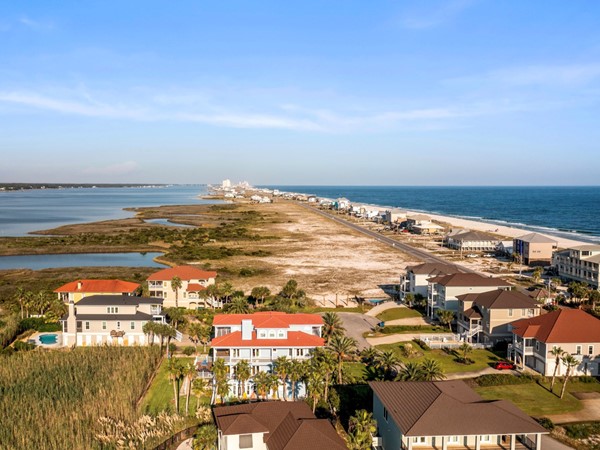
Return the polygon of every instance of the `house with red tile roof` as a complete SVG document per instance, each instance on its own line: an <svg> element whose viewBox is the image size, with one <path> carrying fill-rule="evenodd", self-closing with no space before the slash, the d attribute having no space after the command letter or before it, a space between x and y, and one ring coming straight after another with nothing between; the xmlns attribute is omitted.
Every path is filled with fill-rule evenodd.
<svg viewBox="0 0 600 450"><path fill-rule="evenodd" d="M511 323L512 335L512 344L509 348L509 356L522 367L528 367L546 376L551 376L554 372L556 357L550 353L555 347L559 347L565 352L573 355L580 362L572 371L573 375L589 375L596 376L600 375L599 367L600 361L600 320L589 314L579 309L561 309L535 317L519 320ZM566 367L559 362L558 376L566 374Z"/></svg>
<svg viewBox="0 0 600 450"><path fill-rule="evenodd" d="M450 449L529 449L542 450L542 437L548 431L510 402L505 400L484 400L462 380L422 382L410 381L402 382L380 381L370 381L369 385L373 392L373 416L377 423L378 436L374 437L374 448L385 450Z"/></svg>
<svg viewBox="0 0 600 450"><path fill-rule="evenodd" d="M274 361L281 356L296 360L306 360L310 357L314 348L324 346L322 335L323 320L319 314L289 314L281 312L270 311L251 314L220 314L215 316L213 322L214 337L211 342L213 362L219 358L223 359L229 370L230 395L237 397L251 396L254 392L254 386L252 378L243 386L234 379L234 367L240 361L245 360L250 364L252 376L262 372L272 371ZM285 389L285 397L292 397L292 386L289 382L285 387L280 386L278 395L283 398ZM304 397L305 387L301 382L295 387L297 397Z"/></svg>
<svg viewBox="0 0 600 450"><path fill-rule="evenodd" d="M317 419L304 401L289 402L273 401L214 407L213 412L218 430L218 449L223 450L254 449L267 450L343 450L348 448L327 419Z"/></svg>
<svg viewBox="0 0 600 450"><path fill-rule="evenodd" d="M116 279L105 280L101 279L97 280L81 279L64 284L53 291L58 294L58 298L66 303L71 302L77 303L84 297L95 295L134 295L141 286L137 283L129 282Z"/></svg>
<svg viewBox="0 0 600 450"><path fill-rule="evenodd" d="M163 299L165 308L177 306L191 309L195 309L199 307L204 307L223 306L221 305L213 305L210 298L202 298L201 293L209 286L215 284L215 280L217 276L217 272L213 271L206 271L193 266L185 265L164 269L154 273L147 278L150 297L158 297ZM182 286L178 289L173 289L172 284L172 280L176 277L180 279Z"/></svg>

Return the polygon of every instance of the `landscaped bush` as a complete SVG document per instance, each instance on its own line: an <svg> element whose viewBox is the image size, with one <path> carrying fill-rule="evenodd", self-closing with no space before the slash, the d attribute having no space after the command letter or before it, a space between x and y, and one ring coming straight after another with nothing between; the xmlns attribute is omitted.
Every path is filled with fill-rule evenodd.
<svg viewBox="0 0 600 450"><path fill-rule="evenodd" d="M538 378L538 377L528 374L522 374L518 376L510 374L487 374L477 377L475 380L478 386L484 387L508 385L527 384L535 382Z"/></svg>
<svg viewBox="0 0 600 450"><path fill-rule="evenodd" d="M567 436L573 439L586 439L594 435L600 434L600 422L590 422L586 423L578 423L563 425L566 432Z"/></svg>
<svg viewBox="0 0 600 450"><path fill-rule="evenodd" d="M139 417L136 405L160 358L159 346L149 347L101 347L79 348L66 352L15 352L8 361L0 362L0 447L14 449L90 449L99 447L94 441L94 436L98 429L98 419L103 416L115 418L128 424L136 422Z"/></svg>
<svg viewBox="0 0 600 450"><path fill-rule="evenodd" d="M45 319L36 317L29 317L21 320L19 324L19 333L29 330L34 330L40 332L53 332L62 331L62 326L58 323L46 323Z"/></svg>
<svg viewBox="0 0 600 450"><path fill-rule="evenodd" d="M183 350L182 352L187 356L191 356L195 351L195 348L192 346L186 346Z"/></svg>
<svg viewBox="0 0 600 450"><path fill-rule="evenodd" d="M413 339L413 343L414 342L424 350L427 351L431 350L431 349L427 343L420 339L417 338Z"/></svg>
<svg viewBox="0 0 600 450"><path fill-rule="evenodd" d="M418 325L393 325L389 326L386 326L381 329L381 332L385 334L391 334L411 332L418 333L448 333L448 329L440 326Z"/></svg>
<svg viewBox="0 0 600 450"><path fill-rule="evenodd" d="M542 417L540 418L536 418L535 420L542 426L546 429L550 431L554 430L555 426L551 419L550 419L546 417Z"/></svg>
<svg viewBox="0 0 600 450"><path fill-rule="evenodd" d="M28 351L32 350L36 348L36 345L31 343L20 341L18 341L13 344L13 348L17 351Z"/></svg>

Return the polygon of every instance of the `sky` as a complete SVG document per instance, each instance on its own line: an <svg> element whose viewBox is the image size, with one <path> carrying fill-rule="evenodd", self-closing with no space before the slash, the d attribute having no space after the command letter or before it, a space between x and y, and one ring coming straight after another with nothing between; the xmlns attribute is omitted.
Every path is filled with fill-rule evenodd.
<svg viewBox="0 0 600 450"><path fill-rule="evenodd" d="M66 1L0 2L0 182L33 182L214 183L226 178L264 185L600 185L600 2L573 0L493 0L363 1L344 0L258 1Z"/></svg>

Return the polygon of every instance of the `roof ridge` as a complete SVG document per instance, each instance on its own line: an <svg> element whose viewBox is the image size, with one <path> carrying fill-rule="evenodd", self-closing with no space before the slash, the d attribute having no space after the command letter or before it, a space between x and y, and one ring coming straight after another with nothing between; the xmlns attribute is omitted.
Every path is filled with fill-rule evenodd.
<svg viewBox="0 0 600 450"><path fill-rule="evenodd" d="M443 393L443 391L439 388L435 382L428 382L426 383L430 383L438 390L438 394L428 407L424 409L417 419L413 422L412 426L408 429L405 431L404 435L408 434L417 424L420 420L427 412L431 407L440 397Z"/></svg>
<svg viewBox="0 0 600 450"><path fill-rule="evenodd" d="M313 418L296 418L294 417L299 424L291 435L282 450L286 450L292 441L294 437L305 423L309 426L309 422L312 422L326 420L328 419L319 419L315 417ZM333 444L337 443L327 435L323 433L319 433L320 437L325 438Z"/></svg>

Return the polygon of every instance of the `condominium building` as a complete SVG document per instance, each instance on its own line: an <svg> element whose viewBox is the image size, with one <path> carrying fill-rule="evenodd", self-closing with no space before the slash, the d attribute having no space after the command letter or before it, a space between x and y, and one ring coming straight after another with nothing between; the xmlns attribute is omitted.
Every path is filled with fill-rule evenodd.
<svg viewBox="0 0 600 450"><path fill-rule="evenodd" d="M71 300L68 305L68 314L61 319L63 329L62 336L62 345L67 346L86 346L107 344L128 346L149 344L148 338L143 331L143 327L147 322L154 321L164 324L165 320L162 310L163 299L157 298L150 298L121 295L96 295L83 298L76 304Z"/></svg>
<svg viewBox="0 0 600 450"><path fill-rule="evenodd" d="M553 258L553 264L556 268L560 277L569 281L575 281L587 283L595 289L600 289L600 272L599 268L600 262L600 245L581 245L554 253Z"/></svg>
<svg viewBox="0 0 600 450"><path fill-rule="evenodd" d="M215 284L217 272L213 271L205 271L192 266L179 266L161 270L151 275L147 278L150 297L158 297L163 299L165 308L177 306L192 309L209 306L222 306L212 304L212 299L203 299L200 293L205 290L208 286ZM178 278L181 282L181 288L174 289L172 282L174 278Z"/></svg>
<svg viewBox="0 0 600 450"><path fill-rule="evenodd" d="M273 361L282 356L291 359L306 360L310 357L314 348L324 346L322 335L323 320L318 314L288 314L281 312L258 312L253 314L220 314L215 316L213 322L214 337L211 343L213 361L219 358L224 360L229 370L230 394L237 397L252 395L254 388L252 379L242 387L234 378L234 368L237 363L245 359L250 365L252 375L262 372L271 372L273 368ZM296 395L300 397L304 395L304 387L301 382L297 387ZM286 385L286 395L292 396L292 385ZM279 387L279 396L283 395L283 387Z"/></svg>
<svg viewBox="0 0 600 450"><path fill-rule="evenodd" d="M521 256L524 264L531 266L547 266L551 264L553 251L557 249L557 241L553 239L538 233L530 233L523 236L513 239L513 252Z"/></svg>

